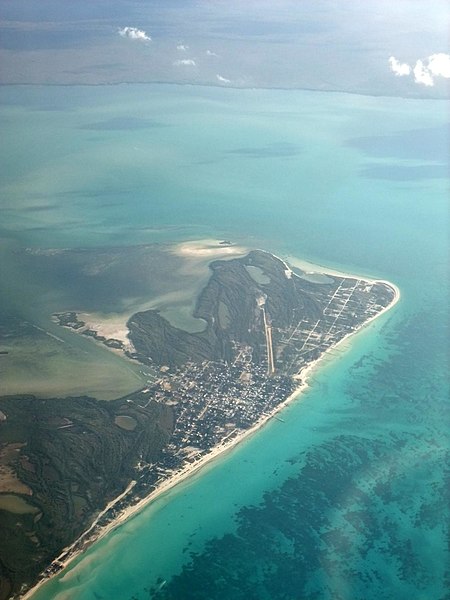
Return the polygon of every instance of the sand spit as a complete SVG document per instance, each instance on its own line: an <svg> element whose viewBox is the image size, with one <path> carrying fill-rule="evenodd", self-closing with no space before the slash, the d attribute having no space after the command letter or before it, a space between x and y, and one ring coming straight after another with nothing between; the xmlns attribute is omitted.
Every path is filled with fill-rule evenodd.
<svg viewBox="0 0 450 600"><path fill-rule="evenodd" d="M243 246L237 246L230 243L225 240L209 239L204 239L202 240L197 240L180 243L171 248L171 252L179 256L189 258L199 258L213 260L223 258L232 258L245 255L250 250Z"/></svg>
<svg viewBox="0 0 450 600"><path fill-rule="evenodd" d="M97 332L97 334L108 339L115 339L123 342L126 348L131 350L131 344L128 338L128 328L126 325L127 321L131 315L122 315L118 314L112 315L105 315L94 313L77 312L77 317L86 323L86 328Z"/></svg>

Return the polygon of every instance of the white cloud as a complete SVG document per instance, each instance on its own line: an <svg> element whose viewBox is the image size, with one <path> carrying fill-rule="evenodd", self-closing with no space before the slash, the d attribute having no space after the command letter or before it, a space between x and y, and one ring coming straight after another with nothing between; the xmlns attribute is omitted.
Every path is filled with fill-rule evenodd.
<svg viewBox="0 0 450 600"><path fill-rule="evenodd" d="M429 87L433 87L435 82L435 77L444 77L450 80L450 55L443 52L439 52L436 54L432 54L423 60L419 58L416 63L413 69L406 63L402 63L393 56L389 57L389 64L392 72L398 76L409 75L413 74L415 83Z"/></svg>
<svg viewBox="0 0 450 600"><path fill-rule="evenodd" d="M176 66L196 66L196 62L192 59L181 59L183 60L178 60L174 61L173 65Z"/></svg>
<svg viewBox="0 0 450 600"><path fill-rule="evenodd" d="M221 76L222 75L217 74L216 77L219 82L228 84L232 81L226 78Z"/></svg>
<svg viewBox="0 0 450 600"><path fill-rule="evenodd" d="M406 63L400 63L395 57L391 56L388 60L391 71L397 76L405 76L413 74L415 83L429 87L434 86L436 77L450 78L450 54L440 53L436 53L429 56L425 59L418 59L413 69Z"/></svg>
<svg viewBox="0 0 450 600"><path fill-rule="evenodd" d="M121 37L130 39L134 40L145 41L151 41L151 37L143 30L141 30L135 27L130 27L128 26L118 30L118 32Z"/></svg>
<svg viewBox="0 0 450 600"><path fill-rule="evenodd" d="M434 85L434 81L432 76L428 68L424 64L422 60L417 60L416 64L413 70L414 75L414 79L416 83L424 85L430 87Z"/></svg>
<svg viewBox="0 0 450 600"><path fill-rule="evenodd" d="M214 52L208 49L206 51L206 55L209 56L214 57L218 57L218 55Z"/></svg>
<svg viewBox="0 0 450 600"><path fill-rule="evenodd" d="M389 59L389 62L391 70L396 76L405 76L410 75L411 71L411 67L406 63L400 63L395 57L391 56Z"/></svg>
<svg viewBox="0 0 450 600"><path fill-rule="evenodd" d="M428 68L433 76L441 76L445 78L450 78L450 55L443 53L438 53L432 55L428 57Z"/></svg>
<svg viewBox="0 0 450 600"><path fill-rule="evenodd" d="M178 49L176 50L183 51L187 51L189 48L189 46L182 44L178 44L176 48Z"/></svg>

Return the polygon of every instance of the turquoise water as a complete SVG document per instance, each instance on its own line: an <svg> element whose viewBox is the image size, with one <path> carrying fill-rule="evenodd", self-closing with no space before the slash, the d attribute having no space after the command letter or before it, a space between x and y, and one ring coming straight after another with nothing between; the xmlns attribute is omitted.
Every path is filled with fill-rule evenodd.
<svg viewBox="0 0 450 600"><path fill-rule="evenodd" d="M273 421L240 447L164 497L86 552L82 559L36 594L36 600L113 598L118 600L145 599L362 599L445 598L447 495L444 464L448 454L448 231L448 117L445 102L294 91L230 90L169 86L110 86L90 88L2 88L1 120L9 145L2 144L2 236L13 244L73 247L221 237L353 272L390 279L401 288L402 302L360 334L348 350L329 361L313 377L309 391L285 411L283 423Z"/></svg>

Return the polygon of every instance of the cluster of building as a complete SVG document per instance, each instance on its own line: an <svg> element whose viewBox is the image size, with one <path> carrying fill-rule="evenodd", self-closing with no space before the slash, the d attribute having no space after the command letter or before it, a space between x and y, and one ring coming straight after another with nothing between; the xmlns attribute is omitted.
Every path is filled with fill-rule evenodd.
<svg viewBox="0 0 450 600"><path fill-rule="evenodd" d="M205 362L199 365L188 364L170 376L169 384L165 379L158 382L160 389L154 395L155 399L172 405L176 415L176 426L169 444L164 448L162 462L169 464L171 468L179 466L185 461L192 462L212 448L227 441L253 425L264 415L270 413L291 394L295 386L291 377L279 373L269 378L266 366L262 364L253 364L251 360L251 347L241 346L232 364Z"/></svg>

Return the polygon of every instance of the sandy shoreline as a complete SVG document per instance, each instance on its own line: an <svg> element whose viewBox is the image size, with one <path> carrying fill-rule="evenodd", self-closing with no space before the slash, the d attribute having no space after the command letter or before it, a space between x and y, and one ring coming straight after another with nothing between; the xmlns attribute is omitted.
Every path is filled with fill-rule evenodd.
<svg viewBox="0 0 450 600"><path fill-rule="evenodd" d="M145 498L123 510L120 515L99 530L94 539L87 541L86 547L75 551L61 563L64 567L52 576L43 578L20 598L24 600L31 600L33 596L45 583L64 570L71 564L90 546L123 524L177 485L193 476L214 460L230 451L243 441L260 429L309 387L308 380L314 370L329 357L330 353L388 311L397 304L401 296L399 288L394 284L386 280L374 279L338 272L321 266L319 270L307 272L356 279L370 284L379 283L386 284L394 290L394 298L386 307L349 333L300 371L296 378L301 380L299 386L282 402L269 413L264 414L252 427L242 432L235 437L218 445L194 463L190 463L163 482ZM93 530L101 517L133 488L135 482L131 482L125 491L109 503L99 514L91 525L76 541L61 552L60 557L69 552ZM186 253L200 251L201 242L189 242L189 246L185 249ZM297 266L288 258L293 267L302 265L316 266L304 261L297 261ZM281 258L277 256L284 264L287 270L291 270L288 264ZM214 240L208 240L208 243L217 242Z"/></svg>

